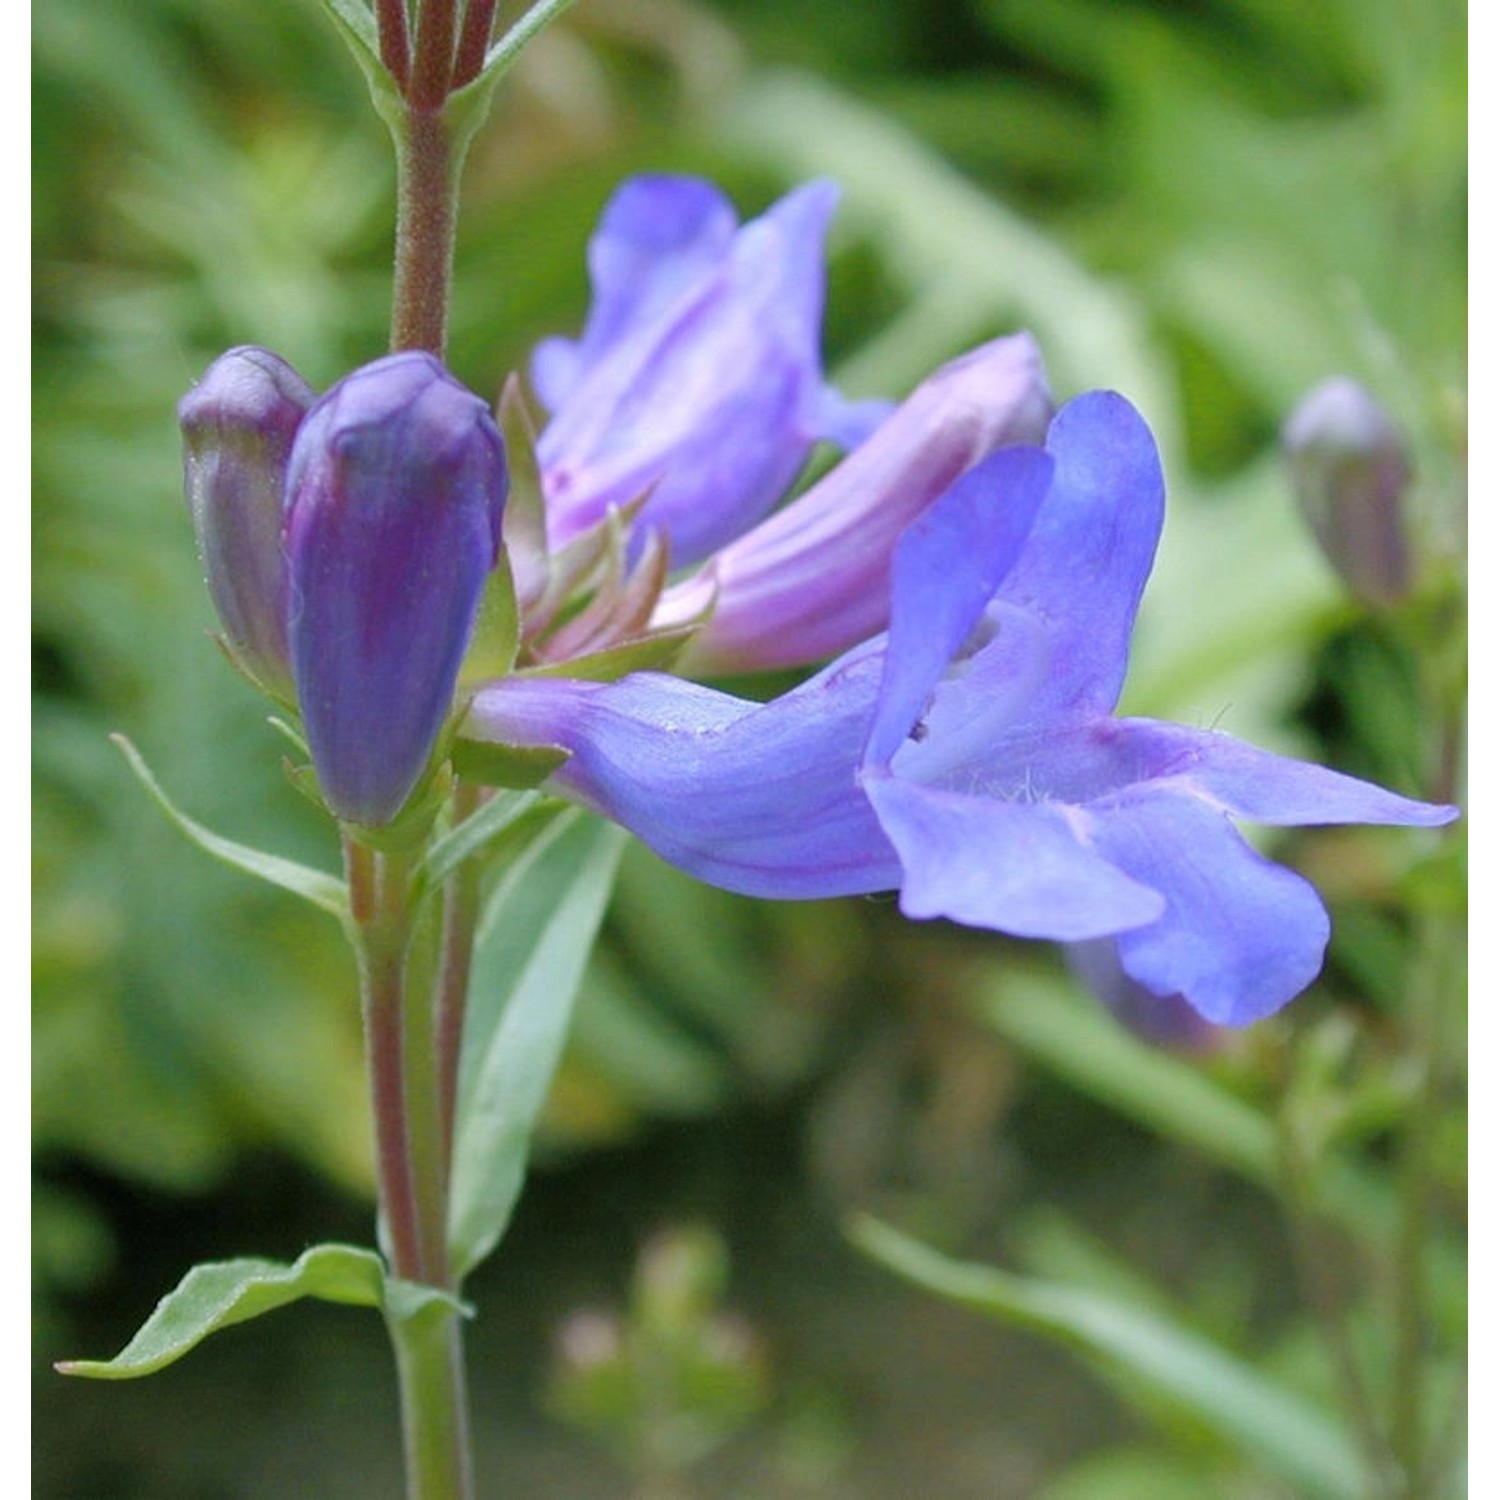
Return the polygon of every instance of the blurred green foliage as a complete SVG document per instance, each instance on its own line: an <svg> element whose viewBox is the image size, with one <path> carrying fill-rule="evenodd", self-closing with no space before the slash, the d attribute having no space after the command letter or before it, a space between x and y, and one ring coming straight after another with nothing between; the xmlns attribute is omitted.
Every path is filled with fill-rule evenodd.
<svg viewBox="0 0 1500 1500"><path fill-rule="evenodd" d="M1043 341L1058 394L1112 384L1143 407L1161 437L1172 489L1167 535L1142 622L1126 706L1314 754L1407 791L1453 795L1462 693L1466 104L1463 8L1398 0L1198 0L800 4L790 0L582 0L509 79L467 175L450 362L475 389L494 390L540 335L580 323L586 234L615 180L638 169L708 172L751 210L808 174L840 180L826 347L851 392L901 395L938 361L993 333L1029 325ZM222 347L263 342L321 385L384 346L392 166L360 78L312 0L49 0L34 12L34 1123L38 1281L45 1297L92 1283L109 1264L109 1225L68 1177L75 1165L146 1189L205 1195L258 1147L291 1155L346 1190L368 1191L369 1155L352 971L335 925L203 859L152 807L105 736L128 733L182 808L226 834L331 868L336 849L282 774L280 740L215 648L181 495L173 403ZM1419 861L1420 841L1361 831L1302 834L1278 847L1328 892L1337 934L1327 979L1290 1015L1198 1062L1159 1058L1110 1029L1048 956L960 933L906 931L880 903L772 907L704 889L631 849L550 1106L547 1141L572 1150L628 1135L653 1118L702 1116L769 1100L806 1110L812 1167L839 1204L877 1207L956 1253L1036 1255L1058 1276L1081 1230L1056 1233L1058 1202L1006 1178L1007 1120L1037 1097L1086 1153L1131 1119L1166 1164L1195 1161L1285 1198L1287 1151L1307 1148L1312 1232L1346 1246L1356 1337L1379 1346L1377 1295L1396 1272L1367 1242L1390 1229L1403 1124L1423 1097L1437 1226L1420 1275L1444 1288L1418 1360L1440 1406L1460 1333L1461 1034L1451 1014L1425 1043L1414 1032L1414 983L1462 984L1450 961L1464 872L1454 846ZM1396 414L1416 457L1412 518L1426 564L1419 598L1376 621L1354 610L1301 526L1273 451L1279 421L1306 387L1334 371L1357 375ZM1262 1285L1276 1274L1249 1244L1222 1245L1176 1274L1179 1312L1261 1364L1335 1408L1313 1321ZM1139 1444L1055 1479L1048 1500L1282 1492L1227 1465ZM1080 1217L1114 1221L1110 1259L1144 1250L1138 1210L1103 1192ZM1330 1024L1350 1032L1319 1075L1307 1073ZM992 1210L1003 1192L1021 1193L998 1240ZM1133 1306L1149 1297L1142 1272L1118 1291ZM1377 1347L1370 1368L1412 1368ZM1109 1284L1096 1256L1082 1279Z"/></svg>

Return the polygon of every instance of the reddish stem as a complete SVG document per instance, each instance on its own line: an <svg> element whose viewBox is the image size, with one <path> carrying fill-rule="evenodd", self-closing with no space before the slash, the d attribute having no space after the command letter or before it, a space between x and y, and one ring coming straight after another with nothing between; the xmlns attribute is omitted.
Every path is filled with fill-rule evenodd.
<svg viewBox="0 0 1500 1500"><path fill-rule="evenodd" d="M345 850L351 912L357 927L362 1006L369 1071L380 1203L390 1241L393 1269L398 1276L415 1281L427 1279L416 1187L411 1163L404 1072L403 1008L407 937L405 878L389 859L368 850L346 835Z"/></svg>
<svg viewBox="0 0 1500 1500"><path fill-rule="evenodd" d="M392 349L424 349L442 358L445 346L456 212L451 177L451 140L441 112L410 108L398 144L398 198L395 277L391 341Z"/></svg>
<svg viewBox="0 0 1500 1500"><path fill-rule="evenodd" d="M404 95L409 79L410 56L405 0L377 0L376 9L381 60Z"/></svg>
<svg viewBox="0 0 1500 1500"><path fill-rule="evenodd" d="M417 15L410 86L407 96L414 111L435 111L440 109L447 98L453 78L456 23L454 0L422 0Z"/></svg>
<svg viewBox="0 0 1500 1500"><path fill-rule="evenodd" d="M465 13L456 55L452 86L455 91L474 81L482 68L489 44L498 0L469 0Z"/></svg>

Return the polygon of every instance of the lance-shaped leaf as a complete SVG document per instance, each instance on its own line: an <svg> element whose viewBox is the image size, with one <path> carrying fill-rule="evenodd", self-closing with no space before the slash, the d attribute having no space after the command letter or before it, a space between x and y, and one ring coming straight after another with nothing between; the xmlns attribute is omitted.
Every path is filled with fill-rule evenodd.
<svg viewBox="0 0 1500 1500"><path fill-rule="evenodd" d="M880 1263L927 1290L999 1320L1042 1334L1096 1359L1118 1375L1122 1390L1149 1392L1294 1486L1296 1494L1323 1500L1358 1500L1367 1493L1362 1465L1340 1426L1329 1414L1208 1341L1158 1313L1092 1291L1015 1276L989 1266L955 1262L879 1222L864 1217L852 1229L856 1243Z"/></svg>
<svg viewBox="0 0 1500 1500"><path fill-rule="evenodd" d="M195 1266L161 1302L119 1355L108 1361L77 1360L58 1362L59 1373L111 1380L135 1378L152 1374L182 1357L211 1334L308 1297L345 1305L377 1307L396 1318L410 1317L435 1301L458 1307L454 1298L439 1290L388 1279L382 1259L372 1250L335 1243L312 1247L291 1264L258 1258L242 1258Z"/></svg>
<svg viewBox="0 0 1500 1500"><path fill-rule="evenodd" d="M455 1274L463 1277L495 1247L506 1228L523 1181L535 1123L548 1093L569 1026L573 1001L604 911L624 839L622 832L596 819L574 815L558 821L508 870L488 901L480 924L471 979L461 1071L450 1218L450 1250Z"/></svg>
<svg viewBox="0 0 1500 1500"><path fill-rule="evenodd" d="M326 873L220 836L184 814L171 802L132 743L121 734L112 738L125 756L133 772L166 816L193 842L216 859L300 896L341 919L347 915L346 891L342 881Z"/></svg>

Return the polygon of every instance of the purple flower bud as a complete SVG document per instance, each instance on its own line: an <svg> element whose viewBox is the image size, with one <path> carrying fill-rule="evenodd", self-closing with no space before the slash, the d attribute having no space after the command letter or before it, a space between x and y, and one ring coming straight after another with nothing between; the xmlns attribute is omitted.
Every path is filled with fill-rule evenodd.
<svg viewBox="0 0 1500 1500"><path fill-rule="evenodd" d="M495 564L507 481L503 442L487 406L426 353L404 352L385 357L345 377L313 406L296 437L287 474L285 532L291 591L289 636L297 693L321 790L330 808L343 820L367 826L387 823L398 813L420 781L453 702L454 689L487 574Z"/></svg>
<svg viewBox="0 0 1500 1500"><path fill-rule="evenodd" d="M1348 377L1335 377L1318 386L1304 398L1285 424L1282 440L1300 506L1328 560L1355 594L1368 603L1387 606L1399 603L1413 584L1414 566L1404 527L1403 499L1412 473L1403 442L1387 413L1364 387Z"/></svg>
<svg viewBox="0 0 1500 1500"><path fill-rule="evenodd" d="M292 691L286 628L286 575L281 540L283 482L294 438L315 394L282 359L266 350L247 346L230 350L218 358L178 405L178 416L184 439L186 495L207 584L225 633L224 640L238 664L274 695L290 700Z"/></svg>

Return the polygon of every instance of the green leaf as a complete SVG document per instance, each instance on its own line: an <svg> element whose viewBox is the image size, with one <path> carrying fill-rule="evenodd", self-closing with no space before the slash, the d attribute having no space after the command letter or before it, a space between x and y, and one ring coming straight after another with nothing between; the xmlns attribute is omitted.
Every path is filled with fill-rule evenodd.
<svg viewBox="0 0 1500 1500"><path fill-rule="evenodd" d="M1001 1034L1077 1088L1167 1138L1189 1145L1260 1186L1273 1187L1278 1176L1275 1124L1252 1105L1214 1081L1192 1062L1142 1041L1120 1026L1099 1004L1063 978L1008 966L983 988L979 1011Z"/></svg>
<svg viewBox="0 0 1500 1500"><path fill-rule="evenodd" d="M535 792L503 793L494 796L483 806L431 846L418 867L417 876L428 887L437 888L466 860L479 853L535 808L541 800Z"/></svg>
<svg viewBox="0 0 1500 1500"><path fill-rule="evenodd" d="M1208 1500L1226 1493L1222 1486L1215 1485L1201 1464L1195 1464L1178 1455L1167 1455L1152 1449L1120 1447L1089 1455L1047 1481L1033 1500Z"/></svg>
<svg viewBox="0 0 1500 1500"><path fill-rule="evenodd" d="M400 108L400 95L381 57L378 32L373 12L359 0L322 0L323 7L363 72L378 112L389 121L395 118Z"/></svg>
<svg viewBox="0 0 1500 1500"><path fill-rule="evenodd" d="M1298 1494L1336 1500L1361 1500L1367 1489L1359 1460L1341 1427L1324 1411L1166 1317L1090 1291L1014 1276L992 1267L952 1261L886 1225L864 1217L850 1230L856 1243L877 1261L926 1289L996 1319L1041 1334L1104 1362L1124 1394L1146 1392L1202 1425L1295 1487Z"/></svg>
<svg viewBox="0 0 1500 1500"><path fill-rule="evenodd" d="M331 1243L310 1248L290 1265L261 1258L243 1258L195 1266L163 1300L118 1356L108 1361L66 1360L56 1366L60 1373L109 1380L129 1379L152 1374L179 1359L209 1335L307 1297L345 1305L378 1307L399 1318L410 1317L434 1300L456 1305L448 1293L387 1279L383 1261L373 1250Z"/></svg>
<svg viewBox="0 0 1500 1500"><path fill-rule="evenodd" d="M366 56L379 58L379 38L374 16L369 7L358 0L322 0L322 4L341 33L349 40L351 45L361 49Z"/></svg>
<svg viewBox="0 0 1500 1500"><path fill-rule="evenodd" d="M346 892L342 881L324 872L225 838L212 832L177 809L158 784L140 754L126 737L115 734L114 739L139 780L169 819L193 842L213 857L240 870L294 893L341 919L347 916Z"/></svg>
<svg viewBox="0 0 1500 1500"><path fill-rule="evenodd" d="M496 1246L509 1220L524 1177L535 1122L546 1099L568 1029L574 998L604 911L626 835L621 829L576 811L559 819L504 875L486 905L477 937L462 1058L453 1176L450 1244L455 1272L464 1276Z"/></svg>
<svg viewBox="0 0 1500 1500"><path fill-rule="evenodd" d="M1282 1187L1278 1126L1271 1117L1214 1080L1199 1064L1142 1042L1119 1025L1093 999L1062 978L1010 964L982 988L977 1008L996 1030L1045 1067L1081 1091L1166 1138L1188 1146L1270 1192L1277 1193ZM1389 1234L1396 1223L1397 1205L1387 1183L1355 1160L1332 1155L1320 1164L1314 1189L1319 1208L1358 1234Z"/></svg>

